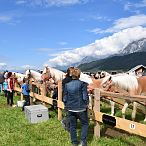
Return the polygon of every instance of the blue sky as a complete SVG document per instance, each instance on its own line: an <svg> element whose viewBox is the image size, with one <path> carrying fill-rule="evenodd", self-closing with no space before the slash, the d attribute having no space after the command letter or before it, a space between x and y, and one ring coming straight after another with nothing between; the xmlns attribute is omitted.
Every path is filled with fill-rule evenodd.
<svg viewBox="0 0 146 146"><path fill-rule="evenodd" d="M126 46L126 45L134 40L137 40L146 36L146 0L0 0L0 68L6 68L10 69L17 68L43 68L44 65L55 66L61 66L68 65L81 61L84 57L89 56L99 57L115 53Z"/></svg>

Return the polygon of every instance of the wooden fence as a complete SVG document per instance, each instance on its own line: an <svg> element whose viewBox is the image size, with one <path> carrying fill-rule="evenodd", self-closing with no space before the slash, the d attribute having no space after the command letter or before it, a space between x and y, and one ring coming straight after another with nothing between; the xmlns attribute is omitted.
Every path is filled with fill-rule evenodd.
<svg viewBox="0 0 146 146"><path fill-rule="evenodd" d="M101 96L105 96L109 97L116 98L128 99L141 102L146 102L146 96L142 96L138 95L131 96L127 94L116 93L108 92L103 91L99 89L95 89L94 92L94 101L93 110L91 109L92 114L93 112L93 120L95 121L94 132L94 136L96 137L100 137L100 123L104 123L112 126L116 128L124 130L130 133L138 135L144 137L146 137L146 125L136 122L121 118L113 116L100 112L100 98ZM32 92L31 91L30 96L35 98L43 102L53 105L53 101L55 101L51 98L46 96L46 89L45 84L39 85L41 84L34 84L41 89L41 94L39 94ZM62 120L62 111L64 108L64 104L62 101L62 84L61 80L58 84L58 100L56 100L58 109L58 120ZM21 92L21 89L18 87L16 85L14 90L18 92ZM22 97L21 100L23 99Z"/></svg>

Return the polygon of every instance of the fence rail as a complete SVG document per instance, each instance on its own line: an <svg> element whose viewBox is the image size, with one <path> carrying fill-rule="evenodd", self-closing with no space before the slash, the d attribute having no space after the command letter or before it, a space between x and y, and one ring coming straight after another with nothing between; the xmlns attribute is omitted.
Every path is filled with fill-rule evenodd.
<svg viewBox="0 0 146 146"><path fill-rule="evenodd" d="M138 135L144 137L146 137L146 125L136 122L121 118L113 116L110 116L107 114L100 112L100 98L101 96L105 96L115 98L120 98L125 99L142 102L146 102L146 96L134 95L133 96L126 94L118 93L114 93L103 91L97 88L97 89L94 90L94 105L93 110L91 109L92 114L93 112L93 120L95 121L94 132L94 136L96 137L100 137L100 123L112 124L113 127L124 130L130 133ZM31 91L30 96L35 98L46 103L53 105L53 99L49 97L45 96L46 95L45 86L44 84L42 85L35 84L40 87L41 87L41 94L39 94L32 92ZM56 100L58 109L58 120L61 120L62 118L62 111L64 108L64 104L62 101L62 83L61 80L58 84L58 100ZM21 89L18 87L16 85L14 90L21 93ZM21 95L21 99L22 101L22 97Z"/></svg>

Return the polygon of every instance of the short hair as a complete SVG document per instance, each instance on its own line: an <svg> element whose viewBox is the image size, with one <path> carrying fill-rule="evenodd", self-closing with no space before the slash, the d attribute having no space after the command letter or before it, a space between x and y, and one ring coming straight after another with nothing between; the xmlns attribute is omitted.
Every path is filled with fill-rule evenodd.
<svg viewBox="0 0 146 146"><path fill-rule="evenodd" d="M72 79L79 79L80 77L81 72L80 69L76 68L75 67L72 73Z"/></svg>
<svg viewBox="0 0 146 146"><path fill-rule="evenodd" d="M72 74L72 73L74 69L74 67L70 67L67 69L67 73L66 76L70 76L71 78Z"/></svg>
<svg viewBox="0 0 146 146"><path fill-rule="evenodd" d="M8 72L7 77L7 78L11 77L12 73L13 72Z"/></svg>
<svg viewBox="0 0 146 146"><path fill-rule="evenodd" d="M24 76L23 81L24 84L26 82L26 78Z"/></svg>

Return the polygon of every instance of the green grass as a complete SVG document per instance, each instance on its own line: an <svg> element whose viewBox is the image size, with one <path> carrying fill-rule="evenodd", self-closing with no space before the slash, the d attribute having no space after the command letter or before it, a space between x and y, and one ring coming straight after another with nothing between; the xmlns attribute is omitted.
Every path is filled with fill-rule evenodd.
<svg viewBox="0 0 146 146"><path fill-rule="evenodd" d="M37 124L32 124L28 122L20 108L16 107L13 108L6 105L6 98L1 95L0 98L0 146L69 146L71 145L70 141L70 137L69 133L62 128L61 124L57 119L57 114L53 111L49 111L49 117L50 117L48 121ZM96 140L93 136L93 122L90 122L89 132L88 137L88 145L91 146L142 146L146 145L144 138L132 135L129 135L120 131L116 131L112 128L107 127L107 130L105 125L101 125L101 138L97 139ZM15 101L15 103L20 97L14 97ZM80 124L78 127L78 134L80 131Z"/></svg>

